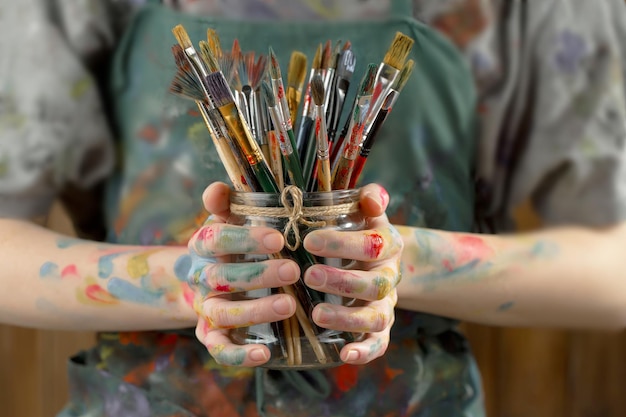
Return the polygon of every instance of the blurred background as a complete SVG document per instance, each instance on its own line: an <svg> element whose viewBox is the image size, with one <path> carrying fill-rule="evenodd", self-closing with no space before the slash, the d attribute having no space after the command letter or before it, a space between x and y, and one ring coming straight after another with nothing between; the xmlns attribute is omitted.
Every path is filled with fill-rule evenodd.
<svg viewBox="0 0 626 417"><path fill-rule="evenodd" d="M508 329L469 324L465 324L461 327L470 340L482 373L488 417L626 417L626 337L625 333L582 332L536 329ZM81 349L89 347L94 341L94 333L43 331L0 325L0 417L52 417L61 409L67 398L67 385L65 366L68 357ZM72 228L59 205L55 205L50 220L51 228L67 234L73 234Z"/></svg>

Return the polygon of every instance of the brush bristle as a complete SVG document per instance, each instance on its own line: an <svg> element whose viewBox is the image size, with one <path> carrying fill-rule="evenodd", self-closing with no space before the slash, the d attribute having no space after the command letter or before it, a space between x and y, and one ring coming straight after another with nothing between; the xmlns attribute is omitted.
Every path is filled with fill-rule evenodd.
<svg viewBox="0 0 626 417"><path fill-rule="evenodd" d="M248 73L249 83L253 90L257 90L261 81L265 76L267 68L267 59L265 55L259 55L257 59L256 63L252 62L252 67L248 69Z"/></svg>
<svg viewBox="0 0 626 417"><path fill-rule="evenodd" d="M205 65L209 70L211 72L215 72L220 70L219 65L217 60L213 54L207 41L201 40L199 43L200 50L200 54Z"/></svg>
<svg viewBox="0 0 626 417"><path fill-rule="evenodd" d="M393 67L399 70L403 67L406 60L410 52L414 42L414 40L408 36L400 32L397 32L392 43L383 60L384 63Z"/></svg>
<svg viewBox="0 0 626 417"><path fill-rule="evenodd" d="M351 43L349 40L345 42L343 47L343 51L345 51L351 49Z"/></svg>
<svg viewBox="0 0 626 417"><path fill-rule="evenodd" d="M312 68L316 70L317 70L321 69L322 61L322 44L320 43L316 51L312 64Z"/></svg>
<svg viewBox="0 0 626 417"><path fill-rule="evenodd" d="M293 51L290 59L288 68L287 85L293 88L298 89L302 88L306 74L307 64L307 58L305 54L299 51Z"/></svg>
<svg viewBox="0 0 626 417"><path fill-rule="evenodd" d="M172 30L173 33L177 41L182 48L185 49L192 47L193 47L193 45L183 25L180 24L175 26Z"/></svg>
<svg viewBox="0 0 626 417"><path fill-rule="evenodd" d="M170 92L188 99L203 101L207 100L201 87L198 83L198 80L191 76L186 72L179 69L171 83L169 88Z"/></svg>
<svg viewBox="0 0 626 417"><path fill-rule="evenodd" d="M322 56L321 65L321 69L325 70L329 68L331 57L331 41L329 40L328 39L324 46Z"/></svg>
<svg viewBox="0 0 626 417"><path fill-rule="evenodd" d="M206 78L207 89L216 106L220 107L234 102L232 96L229 86L227 82L222 73L216 72L208 75Z"/></svg>
<svg viewBox="0 0 626 417"><path fill-rule="evenodd" d="M276 100L275 96L271 87L266 81L262 81L261 86L262 94L264 99L267 106L268 107L275 107L276 105Z"/></svg>
<svg viewBox="0 0 626 417"><path fill-rule="evenodd" d="M311 79L311 94L315 105L319 106L323 105L324 101L324 93L325 95L324 86L324 82L322 77L318 73Z"/></svg>
<svg viewBox="0 0 626 417"><path fill-rule="evenodd" d="M282 77L279 63L275 54L271 46L269 48L269 56L270 62L269 69L270 77L273 79L278 79Z"/></svg>
<svg viewBox="0 0 626 417"><path fill-rule="evenodd" d="M214 29L210 28L207 31L207 38L209 45L211 51L215 57L218 61L223 55L223 53L220 42L219 37L217 33Z"/></svg>
<svg viewBox="0 0 626 417"><path fill-rule="evenodd" d="M356 58L352 50L349 49L342 52L339 61L337 68L337 76L340 78L347 79L349 80L352 76L354 72L356 63Z"/></svg>
<svg viewBox="0 0 626 417"><path fill-rule="evenodd" d="M415 60L409 59L403 67L399 74L394 83L394 89L399 92L403 89L407 82L414 68Z"/></svg>
<svg viewBox="0 0 626 417"><path fill-rule="evenodd" d="M361 81L359 92L358 94L362 96L365 95L372 95L375 82L378 66L373 63L368 64L366 72Z"/></svg>
<svg viewBox="0 0 626 417"><path fill-rule="evenodd" d="M337 69L338 63L339 58L340 60L341 52L341 40L338 40L335 45L335 47L331 55L331 57L330 68Z"/></svg>

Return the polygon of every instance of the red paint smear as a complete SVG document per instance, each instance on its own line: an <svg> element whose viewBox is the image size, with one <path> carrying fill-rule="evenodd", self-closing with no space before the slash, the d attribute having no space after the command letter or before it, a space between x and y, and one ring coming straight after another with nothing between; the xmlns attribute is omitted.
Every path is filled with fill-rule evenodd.
<svg viewBox="0 0 626 417"><path fill-rule="evenodd" d="M155 143L158 139L159 135L159 131L153 126L146 126L139 130L137 134L138 137L145 140L146 142L151 143Z"/></svg>
<svg viewBox="0 0 626 417"><path fill-rule="evenodd" d="M485 243L483 239L475 236L461 236L455 238L456 254L456 265L462 265L477 259L485 259L489 257L493 254L493 250L487 245Z"/></svg>
<svg viewBox="0 0 626 417"><path fill-rule="evenodd" d="M408 265L407 267L408 271L412 273L415 272L415 267L412 265Z"/></svg>
<svg viewBox="0 0 626 417"><path fill-rule="evenodd" d="M443 267L448 271L450 272L453 271L454 268L451 263L449 259L444 259L442 262Z"/></svg>
<svg viewBox="0 0 626 417"><path fill-rule="evenodd" d="M195 295L193 291L186 285L188 284L184 284L182 288L183 288L183 295L184 299L187 304L188 305L193 308L194 304Z"/></svg>
<svg viewBox="0 0 626 417"><path fill-rule="evenodd" d="M219 285L214 288L218 291L223 292L231 292L234 290L228 285Z"/></svg>
<svg viewBox="0 0 626 417"><path fill-rule="evenodd" d="M389 195L385 188L380 187L380 196L381 202L383 207L386 207L389 201Z"/></svg>
<svg viewBox="0 0 626 417"><path fill-rule="evenodd" d="M209 227L203 227L198 233L197 239L203 242L210 241L208 240L213 240L214 234L213 229Z"/></svg>
<svg viewBox="0 0 626 417"><path fill-rule="evenodd" d="M159 337L158 342L157 340L157 345L162 346L171 346L175 345L178 340L178 335L170 333L171 334L165 334Z"/></svg>
<svg viewBox="0 0 626 417"><path fill-rule="evenodd" d="M196 117L200 116L200 113L196 110L191 109L191 110L188 111L188 115L193 116L191 117Z"/></svg>
<svg viewBox="0 0 626 417"><path fill-rule="evenodd" d="M96 284L86 286L85 292L86 296L90 299L94 301L109 304L117 304L117 300L109 293L100 286Z"/></svg>
<svg viewBox="0 0 626 417"><path fill-rule="evenodd" d="M350 390L356 386L358 379L358 375L359 367L354 365L344 364L331 370L335 383L337 387L340 392L346 392ZM338 392L334 396L339 397Z"/></svg>
<svg viewBox="0 0 626 417"><path fill-rule="evenodd" d="M380 234L376 233L373 233L366 236L364 246L364 251L369 257L373 259L377 259L380 255L382 251L384 244L384 240Z"/></svg>
<svg viewBox="0 0 626 417"><path fill-rule="evenodd" d="M61 274L61 278L65 278L69 276L72 276L77 277L78 275L76 265L68 265L62 270Z"/></svg>

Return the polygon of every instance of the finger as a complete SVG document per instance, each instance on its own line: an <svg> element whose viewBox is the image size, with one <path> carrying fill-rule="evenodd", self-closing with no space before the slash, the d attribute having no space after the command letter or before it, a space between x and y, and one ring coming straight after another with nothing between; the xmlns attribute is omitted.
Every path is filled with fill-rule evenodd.
<svg viewBox="0 0 626 417"><path fill-rule="evenodd" d="M313 289L332 294L369 301L380 300L387 296L397 285L399 278L399 265L397 261L393 267L388 263L384 266L367 271L353 270L345 270L320 264L311 266L305 273L304 279L307 286Z"/></svg>
<svg viewBox="0 0 626 417"><path fill-rule="evenodd" d="M205 209L220 221L226 221L230 214L230 189L227 184L220 182L215 182L208 186L203 193L202 198Z"/></svg>
<svg viewBox="0 0 626 417"><path fill-rule="evenodd" d="M192 274L192 285L204 289L206 294L215 292L228 293L247 291L266 288L274 288L292 284L298 280L300 275L300 270L297 264L290 260L275 259L259 262L231 263L208 263L203 266L199 273Z"/></svg>
<svg viewBox="0 0 626 417"><path fill-rule="evenodd" d="M350 259L369 262L388 258L394 256L402 250L403 244L401 237L395 228L387 222L385 227L371 230L359 231L338 231L327 229L322 229L314 231L308 234L304 240L304 245L307 250L313 254L323 257L339 258Z"/></svg>
<svg viewBox="0 0 626 417"><path fill-rule="evenodd" d="M230 329L250 326L263 323L269 323L286 319L290 317L295 313L296 305L295 300L290 296L286 294L276 294L254 299L235 301L220 297L210 298L205 301L202 306L202 315L208 319L211 329Z"/></svg>
<svg viewBox="0 0 626 417"><path fill-rule="evenodd" d="M324 328L330 329L362 333L373 333L380 332L393 323L394 315L394 308L397 301L397 296L395 291L382 300L367 303L363 306L349 307L327 303L318 304L313 310L312 317L315 323Z"/></svg>
<svg viewBox="0 0 626 417"><path fill-rule="evenodd" d="M270 359L270 352L268 348L263 345L255 344L238 345L232 342L228 336L228 331L222 330L213 330L209 328L203 320L199 320L196 330L196 336L201 343L206 346L209 352L216 362L222 365L229 366L256 367L265 363Z"/></svg>
<svg viewBox="0 0 626 417"><path fill-rule="evenodd" d="M377 184L369 184L361 187L360 198L360 208L362 213L367 217L376 217L382 215L385 211L389 202L389 195L383 187Z"/></svg>
<svg viewBox="0 0 626 417"><path fill-rule="evenodd" d="M273 229L265 227L246 227L230 225L223 223L214 223L203 226L199 229L190 240L188 246L190 251L201 257L210 257L221 256L231 254L269 254L279 252L283 247L284 243L284 239L281 233Z"/></svg>
<svg viewBox="0 0 626 417"><path fill-rule="evenodd" d="M351 343L343 347L340 353L340 358L344 363L356 365L360 365L368 363L384 354L388 348L390 337L390 332L391 326L390 326L380 332L368 334L364 341Z"/></svg>

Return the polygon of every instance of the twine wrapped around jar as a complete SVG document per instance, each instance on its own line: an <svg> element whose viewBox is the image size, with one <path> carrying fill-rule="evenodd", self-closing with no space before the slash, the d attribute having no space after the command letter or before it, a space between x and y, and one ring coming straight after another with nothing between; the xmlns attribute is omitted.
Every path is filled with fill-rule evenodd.
<svg viewBox="0 0 626 417"><path fill-rule="evenodd" d="M281 191L280 200L282 207L266 207L250 206L231 203L230 210L232 214L243 216L256 216L279 219L287 219L283 232L286 247L293 251L297 249L301 243L299 224L311 227L321 228L326 226L326 221L322 220L313 221L308 219L313 218L334 217L354 213L359 210L359 205L358 201L341 204L324 206L308 207L304 205L303 196L301 189L293 185L288 185ZM293 233L294 238L292 242L288 236Z"/></svg>

